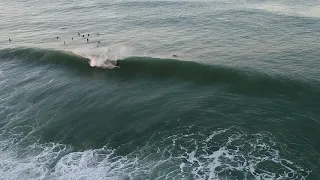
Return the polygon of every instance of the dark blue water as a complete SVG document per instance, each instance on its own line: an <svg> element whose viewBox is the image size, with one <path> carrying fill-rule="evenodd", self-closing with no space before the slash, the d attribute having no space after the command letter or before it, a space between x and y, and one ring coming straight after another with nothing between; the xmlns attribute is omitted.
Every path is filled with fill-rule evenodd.
<svg viewBox="0 0 320 180"><path fill-rule="evenodd" d="M3 0L0 5L0 179L151 179L320 179L320 144L318 138L320 134L320 83L319 78L320 5L318 1L293 2L289 1L255 1L249 2L227 1L96 1L13 1Z"/></svg>

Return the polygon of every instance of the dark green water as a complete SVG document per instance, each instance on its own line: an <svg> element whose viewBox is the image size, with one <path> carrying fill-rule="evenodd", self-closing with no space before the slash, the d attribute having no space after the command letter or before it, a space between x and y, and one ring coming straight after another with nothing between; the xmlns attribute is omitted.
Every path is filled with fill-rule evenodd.
<svg viewBox="0 0 320 180"><path fill-rule="evenodd" d="M5 1L0 3L1 26L0 65L0 179L135 179L229 179L320 179L320 83L319 79L320 35L320 6L317 1L295 2L286 1L276 2L269 1L257 2L216 1L206 2L180 1L61 1L57 2L41 1ZM120 68L114 68L107 59L118 60ZM84 34L90 33L89 42L84 38L78 37L77 32ZM13 40L8 42L8 36Z"/></svg>

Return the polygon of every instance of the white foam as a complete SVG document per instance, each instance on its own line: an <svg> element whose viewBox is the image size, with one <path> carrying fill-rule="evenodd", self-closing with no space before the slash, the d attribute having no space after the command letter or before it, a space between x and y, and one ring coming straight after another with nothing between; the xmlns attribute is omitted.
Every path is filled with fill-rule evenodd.
<svg viewBox="0 0 320 180"><path fill-rule="evenodd" d="M289 174L292 178L305 179L310 172L310 171L305 170L292 162L286 159L281 158L277 149L274 148L275 144L270 138L268 134L254 134L252 137L242 133L234 133L230 136L230 129L225 129L223 130L215 131L203 142L195 142L196 146L194 150L181 156L182 162L180 165L180 169L184 174L191 170L194 179L227 179L232 176L231 172L240 174L239 176L245 179L275 179L278 177L289 177ZM210 150L216 145L209 145L206 143L215 143L220 138L214 139L216 135L223 133L223 135L228 135L228 140L220 144L219 148L215 150ZM272 167L274 165L281 167L282 171L274 172L274 168L266 166L264 170L260 166L265 163L272 163ZM285 165L283 162L290 164L290 166ZM185 151L188 148L180 148ZM270 141L265 141L266 139ZM184 160L188 162L187 164Z"/></svg>
<svg viewBox="0 0 320 180"><path fill-rule="evenodd" d="M213 137L219 134L226 132L227 129L223 129L223 130L214 131L213 134L210 135L205 141L205 142L209 142Z"/></svg>
<svg viewBox="0 0 320 180"><path fill-rule="evenodd" d="M3 179L42 179L46 177L50 171L50 165L58 158L63 154L68 152L67 146L59 144L50 143L45 145L38 144L34 144L27 147L23 151L23 153L20 153L21 150L13 149L10 151L1 152L0 157L1 161L0 162L0 174L3 174Z"/></svg>
<svg viewBox="0 0 320 180"><path fill-rule="evenodd" d="M85 152L74 152L67 155L61 158L57 163L54 169L54 173L49 176L54 179L121 179L125 177L125 170L129 167L135 163L135 161L129 161L126 157L122 156L115 156L114 150L110 150L106 148L101 149L84 151Z"/></svg>
<svg viewBox="0 0 320 180"><path fill-rule="evenodd" d="M102 180L121 179L191 179L225 179L233 178L244 179L285 179L289 178L298 179L306 179L310 171L305 170L291 161L281 157L275 143L269 134L253 134L249 135L232 128L215 131L208 134L200 133L193 133L181 134L182 131L176 131L179 133L169 135L164 132L154 134L145 146L126 155L119 155L116 150L106 146L98 149L90 149L83 151L73 151L71 146L55 143L47 143L43 144L36 142L33 144L25 146L19 145L13 145L9 141L5 142L7 148L2 148L0 155L0 173L3 179L9 180L24 179L53 179L57 180L72 179L78 180L89 179ZM187 127L184 132L190 132ZM269 166L280 167L276 169ZM218 134L225 138L223 140ZM15 138L11 136L11 141ZM163 136L163 140L158 138Z"/></svg>

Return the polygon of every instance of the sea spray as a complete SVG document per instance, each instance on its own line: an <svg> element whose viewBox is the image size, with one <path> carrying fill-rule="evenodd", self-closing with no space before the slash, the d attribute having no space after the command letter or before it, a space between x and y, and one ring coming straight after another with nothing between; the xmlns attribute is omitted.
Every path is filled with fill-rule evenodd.
<svg viewBox="0 0 320 180"><path fill-rule="evenodd" d="M107 69L119 68L119 66L117 66L117 60L126 58L132 55L134 49L126 46L113 46L111 47L100 47L92 49L76 49L71 52L73 52L81 56L85 57L89 59L89 63L91 67L97 67Z"/></svg>

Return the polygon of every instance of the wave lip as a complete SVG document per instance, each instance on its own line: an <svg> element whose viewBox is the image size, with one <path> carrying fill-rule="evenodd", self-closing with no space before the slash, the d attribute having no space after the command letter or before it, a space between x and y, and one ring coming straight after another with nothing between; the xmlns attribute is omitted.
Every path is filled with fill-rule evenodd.
<svg viewBox="0 0 320 180"><path fill-rule="evenodd" d="M88 64L89 60L88 58L79 55L70 51L63 51L50 49L28 48L14 48L10 49L6 49L0 50L0 58L3 59L7 59L11 60L13 59L24 60L37 63L38 62L53 63L62 64L79 65Z"/></svg>

